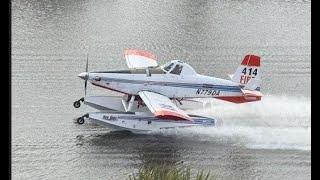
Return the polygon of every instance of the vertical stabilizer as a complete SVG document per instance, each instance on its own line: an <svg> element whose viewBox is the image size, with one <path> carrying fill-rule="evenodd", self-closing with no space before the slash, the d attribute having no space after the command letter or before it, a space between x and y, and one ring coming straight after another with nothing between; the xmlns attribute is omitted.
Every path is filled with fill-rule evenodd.
<svg viewBox="0 0 320 180"><path fill-rule="evenodd" d="M234 82L238 83L243 86L250 90L260 90L260 84L261 80L260 73L260 57L255 55L246 55L243 60L241 64L233 75L231 79Z"/></svg>

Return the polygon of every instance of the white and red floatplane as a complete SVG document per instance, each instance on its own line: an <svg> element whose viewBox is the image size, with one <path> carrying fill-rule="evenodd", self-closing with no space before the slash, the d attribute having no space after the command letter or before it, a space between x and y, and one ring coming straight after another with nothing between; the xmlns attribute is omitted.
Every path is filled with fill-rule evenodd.
<svg viewBox="0 0 320 180"><path fill-rule="evenodd" d="M161 66L159 66L155 55L147 51L130 49L125 51L125 57L127 65L129 69L125 70L99 71L88 72L88 60L87 58L86 72L81 73L77 76L85 80L85 97L74 102L74 107L79 108L82 102L100 111L89 113L76 119L79 124L83 124L85 117L95 122L115 128L133 131L148 131L171 128L197 126L215 126L217 121L211 118L189 114L184 111L183 104L189 101L198 102L202 98L214 98L235 103L243 103L261 100L262 95L260 92L260 57L255 55L246 55L234 74L230 76L230 80L207 76L199 74L188 64L179 60L173 60ZM87 81L96 86L122 93L124 96L86 96Z"/></svg>

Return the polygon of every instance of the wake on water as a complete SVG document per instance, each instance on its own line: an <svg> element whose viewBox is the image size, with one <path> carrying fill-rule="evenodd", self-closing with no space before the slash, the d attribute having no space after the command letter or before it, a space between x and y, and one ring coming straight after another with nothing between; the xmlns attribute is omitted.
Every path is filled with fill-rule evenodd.
<svg viewBox="0 0 320 180"><path fill-rule="evenodd" d="M161 133L167 134L178 133L179 135L197 138L200 140L231 141L236 142L236 144L243 145L249 148L268 149L288 149L311 150L311 102L310 98L304 97L277 96L271 95L265 95L261 101L243 104L235 104L217 100L212 100L205 103L206 104L205 109L201 109L189 111L189 113L202 115L214 118L223 123L223 125L219 127L196 127L183 129L179 129L172 131L162 131Z"/></svg>

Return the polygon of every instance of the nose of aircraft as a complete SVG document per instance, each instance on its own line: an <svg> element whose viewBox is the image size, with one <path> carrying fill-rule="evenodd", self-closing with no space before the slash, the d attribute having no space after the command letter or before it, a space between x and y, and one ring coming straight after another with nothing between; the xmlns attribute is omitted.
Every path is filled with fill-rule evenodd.
<svg viewBox="0 0 320 180"><path fill-rule="evenodd" d="M80 77L82 79L86 80L88 77L88 73L87 72L83 72L79 74L78 73L78 77Z"/></svg>

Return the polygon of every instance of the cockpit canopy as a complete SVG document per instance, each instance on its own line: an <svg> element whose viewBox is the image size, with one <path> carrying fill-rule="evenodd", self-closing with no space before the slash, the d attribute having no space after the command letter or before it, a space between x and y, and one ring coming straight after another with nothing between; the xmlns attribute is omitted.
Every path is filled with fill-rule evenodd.
<svg viewBox="0 0 320 180"><path fill-rule="evenodd" d="M164 72L177 75L195 75L196 73L195 71L190 65L183 62L179 60L174 60L165 64L161 67Z"/></svg>

